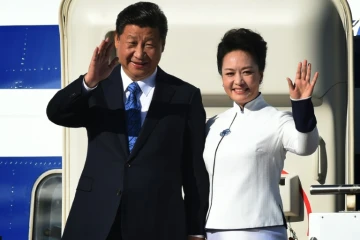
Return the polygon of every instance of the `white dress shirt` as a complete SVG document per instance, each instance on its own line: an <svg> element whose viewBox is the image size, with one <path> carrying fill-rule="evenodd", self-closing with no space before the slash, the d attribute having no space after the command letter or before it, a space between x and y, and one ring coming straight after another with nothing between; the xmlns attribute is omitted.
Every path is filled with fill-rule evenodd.
<svg viewBox="0 0 360 240"><path fill-rule="evenodd" d="M317 149L319 137L317 127L307 134L297 131L291 112L282 112L267 104L260 94L256 99L246 104L242 111L237 105L230 109L209 120L207 124L207 135L204 153L204 159L210 179L210 188L209 211L206 225L206 229L241 229L258 228L284 225L284 220L282 209L282 202L279 189L279 183L287 151L300 155L310 155Z"/></svg>
<svg viewBox="0 0 360 240"><path fill-rule="evenodd" d="M157 68L156 68L153 74L146 78L137 82L141 90L141 91L136 98L140 100L141 106L141 125L142 125L145 119L151 103L155 87L155 80L156 78ZM133 82L124 71L122 67L121 68L120 73L121 75L124 91L125 92L124 97L124 105L126 101L130 94L130 93L127 88ZM83 84L84 88L88 91L90 91L96 88L97 86L91 88L86 85L86 84L84 79Z"/></svg>

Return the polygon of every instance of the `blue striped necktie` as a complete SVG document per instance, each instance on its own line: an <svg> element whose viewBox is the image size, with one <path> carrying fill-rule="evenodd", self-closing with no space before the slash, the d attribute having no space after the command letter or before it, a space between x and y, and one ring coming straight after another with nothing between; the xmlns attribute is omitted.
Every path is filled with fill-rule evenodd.
<svg viewBox="0 0 360 240"><path fill-rule="evenodd" d="M137 99L137 95L141 92L141 90L137 82L133 82L128 86L129 96L125 104L126 117L127 123L127 127L128 137L129 147L130 153L136 141L141 129L141 106L140 101L141 100Z"/></svg>

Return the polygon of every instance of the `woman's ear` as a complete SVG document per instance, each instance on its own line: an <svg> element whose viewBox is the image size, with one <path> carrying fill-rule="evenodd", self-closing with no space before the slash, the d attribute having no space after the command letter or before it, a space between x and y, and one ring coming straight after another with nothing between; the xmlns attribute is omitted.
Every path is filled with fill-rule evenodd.
<svg viewBox="0 0 360 240"><path fill-rule="evenodd" d="M262 84L263 80L263 72L260 72L260 80L259 84Z"/></svg>

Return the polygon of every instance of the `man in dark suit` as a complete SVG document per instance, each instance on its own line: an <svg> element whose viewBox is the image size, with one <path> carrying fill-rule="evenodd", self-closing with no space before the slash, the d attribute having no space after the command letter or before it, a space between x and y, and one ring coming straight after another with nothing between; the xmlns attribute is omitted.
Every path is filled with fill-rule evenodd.
<svg viewBox="0 0 360 240"><path fill-rule="evenodd" d="M199 89L179 79L164 72L158 65L164 48L167 31L167 19L156 3L140 2L129 6L119 13L116 23L116 31L114 42L118 57L108 63L112 42L107 38L94 51L88 71L55 95L48 104L47 116L53 123L67 127L85 127L88 135L88 149L86 161L78 184L74 201L66 223L62 239L67 240L83 239L90 240L173 240L202 239L204 235L205 218L208 207L209 181L202 155L205 141L205 114ZM182 186L184 191L184 200L182 196Z"/></svg>

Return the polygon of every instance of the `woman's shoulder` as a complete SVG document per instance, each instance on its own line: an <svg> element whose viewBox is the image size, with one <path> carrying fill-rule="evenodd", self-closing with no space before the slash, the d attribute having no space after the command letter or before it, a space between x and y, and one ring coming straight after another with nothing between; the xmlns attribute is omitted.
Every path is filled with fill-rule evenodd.
<svg viewBox="0 0 360 240"><path fill-rule="evenodd" d="M234 108L230 108L218 114L213 116L214 117L209 118L207 122L214 122L221 119L225 119L229 117L233 116L234 110Z"/></svg>
<svg viewBox="0 0 360 240"><path fill-rule="evenodd" d="M235 109L231 108L225 111L213 116L214 117L209 118L206 123L206 131L207 133L210 129L210 128L214 126L214 125L221 124L222 121L234 116L234 110Z"/></svg>
<svg viewBox="0 0 360 240"><path fill-rule="evenodd" d="M271 122L275 125L274 126L280 127L280 128L284 126L284 124L290 123L294 122L293 117L291 110L285 109L280 109L276 107L272 106L269 105L266 112L266 116L269 122Z"/></svg>
<svg viewBox="0 0 360 240"><path fill-rule="evenodd" d="M270 116L272 116L278 118L287 117L292 116L292 114L291 110L279 109L278 107L268 104L267 105L267 106L263 108L264 113Z"/></svg>

